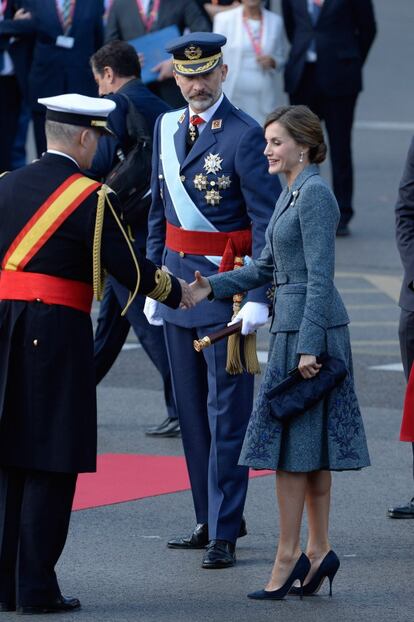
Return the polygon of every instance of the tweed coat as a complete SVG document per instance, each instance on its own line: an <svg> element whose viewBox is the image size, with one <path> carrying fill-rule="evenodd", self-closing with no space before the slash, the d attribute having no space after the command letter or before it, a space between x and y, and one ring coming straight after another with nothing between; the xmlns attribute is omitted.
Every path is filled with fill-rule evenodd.
<svg viewBox="0 0 414 622"><path fill-rule="evenodd" d="M341 470L360 468L369 464L369 459L364 430L352 379L352 364L348 328L349 319L340 295L334 285L334 251L336 227L339 219L339 210L332 192L320 176L316 165L309 165L298 175L291 188L286 187L280 196L266 232L266 245L260 257L238 271L208 277L215 297L220 298L258 286L273 278L276 286L273 307L273 315L270 330L273 334L268 364L255 408L249 424L241 456L241 463L257 468L283 469L290 471L309 471L323 469ZM316 406L284 427L272 419L265 392L284 378L290 369L297 365L301 353L318 355L325 351L342 359L347 363L349 373L344 383Z"/></svg>

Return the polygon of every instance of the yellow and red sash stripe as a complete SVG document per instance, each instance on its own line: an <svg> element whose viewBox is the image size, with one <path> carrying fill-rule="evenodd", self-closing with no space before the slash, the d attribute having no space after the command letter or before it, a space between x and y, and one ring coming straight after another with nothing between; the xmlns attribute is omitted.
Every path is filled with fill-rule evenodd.
<svg viewBox="0 0 414 622"><path fill-rule="evenodd" d="M32 258L49 239L58 228L92 192L99 188L101 184L77 173L70 177L54 191L35 213L15 239L5 255L2 265L2 270L22 270Z"/></svg>
<svg viewBox="0 0 414 622"><path fill-rule="evenodd" d="M50 238L60 225L74 212L81 202L102 185L80 174L74 174L58 187L41 206L17 236L6 253L2 263L0 274L0 300L11 300L38 301L47 304L56 304L71 307L87 313L90 313L93 296L93 289L90 284L54 276L43 274L23 271L28 262Z"/></svg>

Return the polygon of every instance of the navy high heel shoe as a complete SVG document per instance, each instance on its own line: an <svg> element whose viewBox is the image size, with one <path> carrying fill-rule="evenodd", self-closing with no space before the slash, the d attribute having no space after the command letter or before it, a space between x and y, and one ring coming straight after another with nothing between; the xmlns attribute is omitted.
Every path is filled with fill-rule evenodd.
<svg viewBox="0 0 414 622"><path fill-rule="evenodd" d="M310 569L311 565L307 556L303 553L302 553L295 565L291 573L284 584L279 589L270 591L264 590L256 591L248 594L248 597L252 599L264 600L268 599L273 600L280 600L284 598L289 591L296 580L300 580L301 588L298 588L300 593L304 580Z"/></svg>
<svg viewBox="0 0 414 622"><path fill-rule="evenodd" d="M292 587L290 591L291 594L298 595L302 594L308 596L317 593L321 587L325 579L328 578L330 586L329 595L332 598L332 583L340 565L340 561L335 552L331 550L327 553L313 577L308 583L300 588L298 587Z"/></svg>

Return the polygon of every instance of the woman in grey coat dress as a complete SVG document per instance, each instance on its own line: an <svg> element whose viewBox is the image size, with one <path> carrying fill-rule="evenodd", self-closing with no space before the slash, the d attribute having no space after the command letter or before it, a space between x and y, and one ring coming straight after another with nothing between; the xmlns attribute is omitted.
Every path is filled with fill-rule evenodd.
<svg viewBox="0 0 414 622"><path fill-rule="evenodd" d="M303 594L308 595L317 591L326 577L331 583L339 566L339 559L331 549L328 536L331 480L331 471L358 469L370 465L363 424L354 388L347 312L334 285L335 235L339 217L337 202L328 186L319 174L318 164L326 158L326 148L319 119L306 106L282 106L269 115L265 123L266 151L270 174L284 173L287 185L280 196L266 232L266 245L260 257L244 268L205 279L198 272L192 286L196 302L208 296L221 298L257 287L273 279L276 287L272 321L270 330L273 335L267 368L249 424L239 463L258 469L276 469L276 486L280 515L280 535L276 559L266 589L248 595L257 599L281 599L287 592L300 593L302 588L292 587L296 579L303 583ZM344 382L313 408L284 425L272 418L266 392L287 376L289 370L297 366L304 379L315 377L321 366L316 359L324 351L346 362L349 373ZM300 549L300 530L305 503L307 511L309 532L305 556ZM242 334L258 328L251 324L242 328ZM238 319L244 319L242 308Z"/></svg>

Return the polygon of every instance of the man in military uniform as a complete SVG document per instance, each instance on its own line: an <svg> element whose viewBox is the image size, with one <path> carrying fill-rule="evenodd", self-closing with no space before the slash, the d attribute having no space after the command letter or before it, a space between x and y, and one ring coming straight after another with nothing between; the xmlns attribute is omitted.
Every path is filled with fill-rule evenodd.
<svg viewBox="0 0 414 622"><path fill-rule="evenodd" d="M0 559L0 611L17 611L26 615L79 609L79 599L62 597L54 568L65 544L77 474L84 471L94 471L96 466L96 400L92 326L89 314L94 290L102 289L100 263L131 291L145 293L173 307L191 303L185 286L147 260L132 253L120 229L115 195L79 172L90 167L100 131L105 131L107 114L116 107L114 102L76 95L64 95L39 101L47 106L48 151L39 161L2 177L0 181Z"/></svg>
<svg viewBox="0 0 414 622"><path fill-rule="evenodd" d="M147 256L188 281L193 280L195 270L210 275L224 269L232 269L242 256L252 254L256 258L264 245L264 233L280 190L280 181L269 176L263 151L265 146L262 129L253 119L233 106L221 92L228 68L223 64L221 48L226 42L225 36L209 33L191 33L172 41L167 50L173 54L175 80L189 105L183 110L166 113L158 119L154 134L152 190L153 203L150 211ZM190 311L161 311L146 304L149 321L159 313L163 318L185 454L190 477L197 524L191 536L170 540L168 547L186 549L208 547L201 564L205 568L222 568L234 565L236 538L247 533L242 518L248 478L248 469L237 464L242 443L252 406L254 377L246 373L232 375L226 371L226 342L222 341L198 355L193 348L193 341L226 326L232 315L232 300L204 302ZM244 321L253 330L267 321L268 309L265 287L249 293L242 311Z"/></svg>

